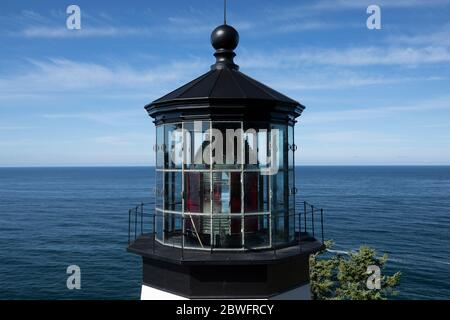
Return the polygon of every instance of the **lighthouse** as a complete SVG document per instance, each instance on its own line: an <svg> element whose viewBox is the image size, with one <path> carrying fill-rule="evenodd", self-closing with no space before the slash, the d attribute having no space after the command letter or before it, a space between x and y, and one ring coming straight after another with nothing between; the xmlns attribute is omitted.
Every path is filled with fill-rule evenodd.
<svg viewBox="0 0 450 320"><path fill-rule="evenodd" d="M216 60L208 72L144 107L156 126L156 138L154 149L156 155L154 203L142 204L129 211L129 244L127 250L142 257L142 299L158 300L169 299L310 299L309 270L309 255L323 249L323 213L305 202L297 203L298 192L296 187L294 126L305 108L298 102L276 91L241 72L234 60L240 37L236 29L225 23L212 31L211 42ZM316 238L322 231L322 240Z"/></svg>

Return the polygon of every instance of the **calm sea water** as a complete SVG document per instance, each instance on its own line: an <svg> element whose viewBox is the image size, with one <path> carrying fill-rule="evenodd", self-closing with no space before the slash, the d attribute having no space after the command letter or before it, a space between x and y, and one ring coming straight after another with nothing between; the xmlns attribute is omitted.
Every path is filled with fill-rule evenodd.
<svg viewBox="0 0 450 320"><path fill-rule="evenodd" d="M140 258L126 252L128 220L127 209L142 201L151 201L154 177L152 168L19 168L13 169L0 169L0 299L138 299L140 292L141 263ZM390 254L387 271L392 272L399 270L403 273L399 299L450 299L450 167L298 167L296 175L300 196L325 210L325 236L335 240L337 250L353 251L363 243ZM67 290L66 285L66 267L72 264L80 265L82 290Z"/></svg>

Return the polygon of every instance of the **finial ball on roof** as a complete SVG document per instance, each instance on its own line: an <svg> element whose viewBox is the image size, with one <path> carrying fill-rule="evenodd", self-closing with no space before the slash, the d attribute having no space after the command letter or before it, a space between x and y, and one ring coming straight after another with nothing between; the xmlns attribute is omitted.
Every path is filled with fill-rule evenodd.
<svg viewBox="0 0 450 320"><path fill-rule="evenodd" d="M238 46L239 40L239 34L236 29L231 26L227 25L222 25L213 30L211 37L211 43L213 47L217 50L221 49L230 50L234 50Z"/></svg>

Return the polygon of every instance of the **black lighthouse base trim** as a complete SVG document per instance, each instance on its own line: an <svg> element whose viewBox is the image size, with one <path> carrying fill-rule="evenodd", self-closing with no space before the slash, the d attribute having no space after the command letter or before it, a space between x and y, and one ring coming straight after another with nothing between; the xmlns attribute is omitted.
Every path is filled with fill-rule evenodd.
<svg viewBox="0 0 450 320"><path fill-rule="evenodd" d="M181 296L191 299L267 299L303 285L309 283L309 255L323 248L322 242L314 241L306 243L301 246L292 246L275 251L235 252L220 252L208 253L191 250L184 250L184 257L180 257L180 249L165 246L144 237L131 244L128 251L141 255L143 259L143 284ZM143 242L147 242L147 247L143 249Z"/></svg>

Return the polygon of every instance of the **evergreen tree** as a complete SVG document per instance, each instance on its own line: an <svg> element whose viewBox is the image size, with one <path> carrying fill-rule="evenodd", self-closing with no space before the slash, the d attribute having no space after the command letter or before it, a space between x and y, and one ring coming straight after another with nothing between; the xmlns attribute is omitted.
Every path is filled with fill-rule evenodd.
<svg viewBox="0 0 450 320"><path fill-rule="evenodd" d="M367 246L361 246L357 252L345 254L335 254L328 251L333 245L333 241L326 241L325 244L326 249L310 256L310 274L311 290L313 295L313 299L322 300L334 299L335 300L382 300L398 294L395 288L399 285L400 281L401 273L397 272L392 275L384 275L383 269L388 259L387 253L381 257L377 257L376 250ZM367 284L370 274L367 273L369 266L377 266L381 269L380 285L379 289L370 289Z"/></svg>

